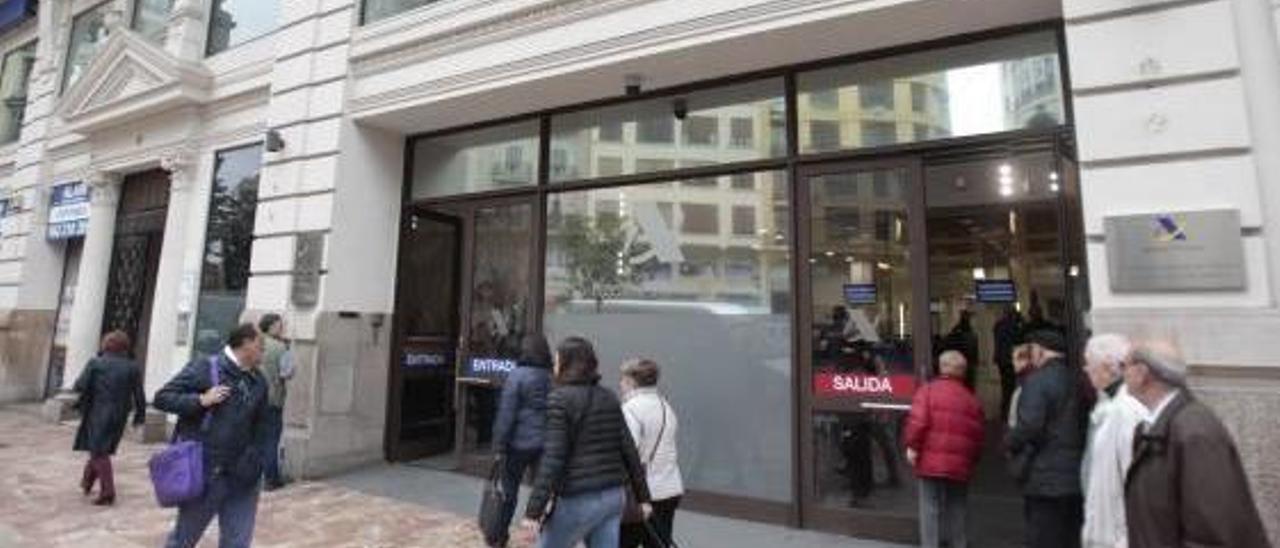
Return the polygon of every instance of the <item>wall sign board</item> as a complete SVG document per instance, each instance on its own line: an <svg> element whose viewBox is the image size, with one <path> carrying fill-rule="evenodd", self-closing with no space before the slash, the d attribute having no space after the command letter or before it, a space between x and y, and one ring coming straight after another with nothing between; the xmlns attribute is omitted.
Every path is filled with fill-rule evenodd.
<svg viewBox="0 0 1280 548"><path fill-rule="evenodd" d="M853 305L861 305L876 304L877 300L877 288L874 283L844 284L842 287L846 303Z"/></svg>
<svg viewBox="0 0 1280 548"><path fill-rule="evenodd" d="M88 185L81 182L54 185L51 190L51 197L46 236L48 240L60 240L85 236L87 229L90 211L90 194Z"/></svg>
<svg viewBox="0 0 1280 548"><path fill-rule="evenodd" d="M295 240L294 257L294 270L291 286L291 301L295 306L304 307L311 307L317 305L320 282L321 268L323 260L324 232L310 232L297 235Z"/></svg>
<svg viewBox="0 0 1280 548"><path fill-rule="evenodd" d="M975 294L977 302L986 303L1013 303L1017 301L1017 296L1016 287L1013 281L1005 279L1003 280L975 280Z"/></svg>
<svg viewBox="0 0 1280 548"><path fill-rule="evenodd" d="M1203 210L1106 217L1105 222L1106 246L1111 290L1118 293L1243 290L1247 286L1239 210Z"/></svg>

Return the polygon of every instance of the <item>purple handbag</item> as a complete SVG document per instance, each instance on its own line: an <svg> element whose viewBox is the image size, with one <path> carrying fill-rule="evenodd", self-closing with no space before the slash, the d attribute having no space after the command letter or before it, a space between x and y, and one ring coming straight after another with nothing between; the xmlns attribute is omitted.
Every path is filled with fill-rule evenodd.
<svg viewBox="0 0 1280 548"><path fill-rule="evenodd" d="M199 498L203 495L205 486L203 450L202 441L178 439L175 434L175 441L163 450L153 455L148 462L150 477L158 504L162 507L174 507ZM216 360L210 357L209 364L212 387L221 383ZM206 411L200 427L201 434L208 430L212 415L212 411Z"/></svg>

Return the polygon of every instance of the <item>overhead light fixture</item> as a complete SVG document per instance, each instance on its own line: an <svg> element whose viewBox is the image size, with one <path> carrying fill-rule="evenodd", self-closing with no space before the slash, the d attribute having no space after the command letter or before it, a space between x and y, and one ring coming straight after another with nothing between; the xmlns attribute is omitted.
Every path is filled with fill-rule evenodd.
<svg viewBox="0 0 1280 548"><path fill-rule="evenodd" d="M1057 181L1059 180L1059 176L1057 172L1056 171L1049 173L1049 179L1052 181Z"/></svg>
<svg viewBox="0 0 1280 548"><path fill-rule="evenodd" d="M1051 192L1056 193L1060 191L1060 185L1056 182L1054 182L1050 184L1049 188Z"/></svg>
<svg viewBox="0 0 1280 548"><path fill-rule="evenodd" d="M1012 176L1012 166L1007 163L1000 165L998 169L1000 175L1003 177Z"/></svg>
<svg viewBox="0 0 1280 548"><path fill-rule="evenodd" d="M878 269L885 271L891 270L892 266L887 263L882 262L878 262L876 265Z"/></svg>
<svg viewBox="0 0 1280 548"><path fill-rule="evenodd" d="M972 270L972 276L974 280L986 280L986 273L984 268L980 267L977 267Z"/></svg>
<svg viewBox="0 0 1280 548"><path fill-rule="evenodd" d="M1013 195L1013 188L1010 186L1002 185L999 192L1002 197L1009 197Z"/></svg>
<svg viewBox="0 0 1280 548"><path fill-rule="evenodd" d="M832 257L836 254L834 253L836 252L828 250L830 251L826 251L825 254L828 257Z"/></svg>

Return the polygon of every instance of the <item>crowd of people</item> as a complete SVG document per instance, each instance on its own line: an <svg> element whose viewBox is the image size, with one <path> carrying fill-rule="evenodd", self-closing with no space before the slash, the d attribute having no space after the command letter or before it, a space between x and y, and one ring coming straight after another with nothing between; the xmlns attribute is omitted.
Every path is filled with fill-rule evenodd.
<svg viewBox="0 0 1280 548"><path fill-rule="evenodd" d="M1083 369L1072 366L1061 330L1039 328L1000 345L1010 356L997 358L1017 375L1008 400L1004 445L1007 468L1021 490L1028 548L1220 546L1258 548L1270 547L1233 439L1218 418L1186 385L1187 367L1170 344L1158 341L1134 342L1116 333L1093 336L1082 349ZM684 491L677 455L678 415L658 389L661 368L653 360L638 358L621 363L618 391L601 386L600 364L589 340L567 337L552 350L543 335L527 333L521 341L518 365L504 381L492 433L503 496L498 525L484 538L489 547L507 546L523 479L534 478L517 534L543 548L672 547L674 517ZM180 504L167 547L194 547L216 515L222 546L250 546L260 490L284 486L278 458L287 383L295 368L279 314L266 314L257 325L244 323L231 331L222 352L192 361L154 395L154 407L178 417L174 438L201 440L205 464L204 494ZM903 437L906 455L920 481L920 536L923 547L968 546L968 485L982 452L986 420L972 385L971 358L957 348L938 355L938 376L915 392ZM82 417L73 448L90 453L80 485L86 496L98 485L97 505L112 505L116 497L111 460L132 412L134 425L144 423L146 404L140 367L128 357L130 341L124 333L112 331L75 383Z"/></svg>
<svg viewBox="0 0 1280 548"><path fill-rule="evenodd" d="M1206 546L1265 548L1270 546L1232 437L1217 417L1186 385L1187 367L1170 344L1158 341L1135 343L1118 334L1094 335L1085 346L1083 371L1068 364L1068 345L1059 330L1041 329L1026 334L1017 345L1008 345L1008 362L1017 373L1017 385L1010 396L1005 444L1008 471L1021 489L1028 548L1175 547ZM914 394L905 440L907 454L920 480L920 532L923 547L968 547L967 486L981 452L984 423L981 404L964 381L969 362L960 351L945 351L939 358L939 376Z"/></svg>

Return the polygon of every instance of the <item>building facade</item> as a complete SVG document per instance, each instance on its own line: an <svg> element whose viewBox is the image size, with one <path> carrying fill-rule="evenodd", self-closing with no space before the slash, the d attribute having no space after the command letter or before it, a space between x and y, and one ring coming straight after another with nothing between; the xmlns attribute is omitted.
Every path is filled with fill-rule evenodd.
<svg viewBox="0 0 1280 548"><path fill-rule="evenodd" d="M1264 0L989 0L985 2L714 0L67 0L0 3L0 262L0 402L53 398L72 384L106 329L130 333L150 394L192 357L215 351L229 327L267 312L282 312L300 365L286 408L286 461L293 473L313 477L380 460L432 459L463 470L483 465L496 388L526 333L586 334L598 343L610 383L622 358L648 354L664 365L664 385L682 415L681 453L693 507L744 517L900 540L914 535L915 494L896 441L904 402L941 348L960 348L978 365L975 383L991 418L1003 413L1001 357L1015 323L1063 329L1078 343L1090 330L1175 338L1193 365L1194 386L1229 424L1241 447L1266 523L1280 523L1280 479L1264 463L1277 438L1263 419L1280 409L1280 310L1280 176L1280 3ZM1016 540L1016 494L995 468L980 473L978 492L992 502L978 521L989 546Z"/></svg>

